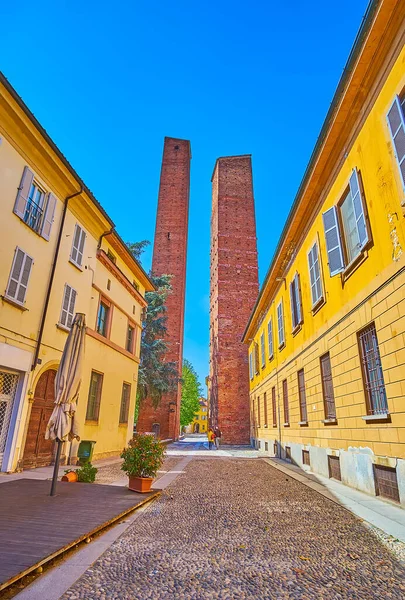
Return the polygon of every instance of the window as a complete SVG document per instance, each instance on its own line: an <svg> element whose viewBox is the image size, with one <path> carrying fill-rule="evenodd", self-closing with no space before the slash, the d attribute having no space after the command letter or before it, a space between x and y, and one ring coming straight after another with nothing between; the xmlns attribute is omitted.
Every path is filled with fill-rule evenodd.
<svg viewBox="0 0 405 600"><path fill-rule="evenodd" d="M366 399L367 411L368 415L373 415L384 414L388 412L388 406L380 355L377 335L374 322L358 334L359 345Z"/></svg>
<svg viewBox="0 0 405 600"><path fill-rule="evenodd" d="M299 276L297 272L294 278L290 285L291 313L292 311L292 327L294 331L303 321L302 316L302 312L300 288Z"/></svg>
<svg viewBox="0 0 405 600"><path fill-rule="evenodd" d="M316 241L308 253L308 258L310 278L311 290L312 301L313 307L319 302L323 299L323 294L322 287L320 266L319 257L318 243Z"/></svg>
<svg viewBox="0 0 405 600"><path fill-rule="evenodd" d="M376 494L399 503L400 499L397 476L395 468L374 464L374 473Z"/></svg>
<svg viewBox="0 0 405 600"><path fill-rule="evenodd" d="M33 259L21 249L17 247L15 251L14 257L8 283L5 296L11 300L13 300L19 304L24 305L29 279L31 272L33 263Z"/></svg>
<svg viewBox="0 0 405 600"><path fill-rule="evenodd" d="M265 336L264 332L262 332L260 340L261 340L261 367L264 368L265 366L266 359L265 354Z"/></svg>
<svg viewBox="0 0 405 600"><path fill-rule="evenodd" d="M109 337L109 332L111 316L111 305L108 301L101 297L98 311L96 327L96 331L101 335L105 337Z"/></svg>
<svg viewBox="0 0 405 600"><path fill-rule="evenodd" d="M272 360L274 356L273 341L273 334L272 319L270 319L268 323L268 346L269 356L269 360Z"/></svg>
<svg viewBox="0 0 405 600"><path fill-rule="evenodd" d="M127 383L123 383L121 401L119 421L120 424L124 424L128 423L129 408L130 404L131 385Z"/></svg>
<svg viewBox="0 0 405 600"><path fill-rule="evenodd" d="M64 293L61 312L60 321L59 321L62 326L69 328L71 327L74 316L75 310L75 304L77 293L72 287L65 283L64 289Z"/></svg>
<svg viewBox="0 0 405 600"><path fill-rule="evenodd" d="M274 386L272 389L272 413L273 427L276 427L277 425L277 416L276 397L276 389Z"/></svg>
<svg viewBox="0 0 405 600"><path fill-rule="evenodd" d="M253 380L254 376L253 371L253 352L250 352L249 355L249 372L250 380Z"/></svg>
<svg viewBox="0 0 405 600"><path fill-rule="evenodd" d="M128 324L127 332L126 345L126 350L131 353L133 354L135 350L135 328L132 324Z"/></svg>
<svg viewBox="0 0 405 600"><path fill-rule="evenodd" d="M95 371L92 371L91 375L89 391L87 408L86 415L86 420L98 421L99 417L101 395L103 380L103 374L99 373Z"/></svg>
<svg viewBox="0 0 405 600"><path fill-rule="evenodd" d="M323 214L323 218L330 273L332 276L342 271L356 259L369 241L369 236L366 223L366 218L364 196L361 191L360 173L354 168L350 177L348 187L338 205L331 208Z"/></svg>
<svg viewBox="0 0 405 600"><path fill-rule="evenodd" d="M387 118L392 139L403 186L405 187L405 121L404 117L405 113L405 96L404 93L400 99L397 95L388 113Z"/></svg>
<svg viewBox="0 0 405 600"><path fill-rule="evenodd" d="M264 401L264 427L267 427L268 423L267 414L267 394L268 393L264 392L263 403Z"/></svg>
<svg viewBox="0 0 405 600"><path fill-rule="evenodd" d="M83 256L84 246L86 235L85 231L76 223L73 239L72 247L70 257L70 261L76 265L76 266L81 267L83 262Z"/></svg>
<svg viewBox="0 0 405 600"><path fill-rule="evenodd" d="M277 307L277 311L278 331L278 336L279 348L280 348L285 345L285 339L284 322L283 305L282 300L281 300Z"/></svg>
<svg viewBox="0 0 405 600"><path fill-rule="evenodd" d="M116 257L110 250L109 248L107 251L107 255L110 260L115 264L116 264Z"/></svg>
<svg viewBox="0 0 405 600"><path fill-rule="evenodd" d="M284 423L285 425L289 425L289 407L288 392L287 379L285 379L282 384L283 390L283 398L284 418Z"/></svg>
<svg viewBox="0 0 405 600"><path fill-rule="evenodd" d="M299 392L300 414L300 419L302 424L307 423L308 419L307 412L306 395L305 390L305 386L304 369L298 370L298 384Z"/></svg>
<svg viewBox="0 0 405 600"><path fill-rule="evenodd" d="M308 450L302 450L302 459L303 465L311 466L310 465L310 454Z"/></svg>
<svg viewBox="0 0 405 600"><path fill-rule="evenodd" d="M324 405L325 416L325 420L329 420L336 421L336 412L334 394L332 378L330 358L329 352L320 358L321 369L322 385Z"/></svg>
<svg viewBox="0 0 405 600"><path fill-rule="evenodd" d="M47 195L43 188L34 179L34 173L26 166L23 172L14 207L14 213L18 216L32 229L47 240L49 240L54 214L56 203L56 199L54 195L50 193Z"/></svg>
<svg viewBox="0 0 405 600"><path fill-rule="evenodd" d="M254 347L254 359L255 373L258 374L259 372L259 347L257 342L255 342Z"/></svg>
<svg viewBox="0 0 405 600"><path fill-rule="evenodd" d="M261 426L260 411L260 396L257 396L257 425L260 429Z"/></svg>
<svg viewBox="0 0 405 600"><path fill-rule="evenodd" d="M328 457L329 477L335 479L339 481L341 481L341 480L340 457L336 456L329 455Z"/></svg>

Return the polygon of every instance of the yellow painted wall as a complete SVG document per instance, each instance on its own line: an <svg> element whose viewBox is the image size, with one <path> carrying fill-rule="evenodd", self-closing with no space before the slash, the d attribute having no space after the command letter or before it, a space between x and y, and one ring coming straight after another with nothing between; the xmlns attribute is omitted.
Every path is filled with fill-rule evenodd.
<svg viewBox="0 0 405 600"><path fill-rule="evenodd" d="M87 334L82 384L79 398L77 416L81 438L96 440L95 458L119 454L132 434L140 348L141 313L143 305L97 257L100 236L111 230L111 223L85 192L71 201L68 206L56 269L39 356L40 364L31 372L29 355L23 367L18 365L18 353L13 360L13 370L20 371L24 382L17 415L13 427L13 449L8 470L15 470L23 457L25 440L36 383L43 372L50 368L57 368L68 333L58 326L66 282L77 291L75 312L85 312L88 329L95 330L100 290L114 303L110 340L112 345ZM0 296L5 293L16 245L32 257L34 261L23 310L0 299L0 356L7 357L7 348L30 352L33 358L62 214L64 198L79 189L78 184L29 120L6 92L2 90L3 100L0 104L0 188L1 205L0 234ZM58 198L49 242L42 238L12 212L25 165L30 167L46 192L51 192ZM90 379L92 369L104 373L99 420L97 424L85 422ZM101 248L106 252L110 249L116 257L116 265L129 282L137 284L140 297L145 295L144 277L137 267L130 268L114 249L111 235L101 239ZM82 270L69 261L76 222L87 232L84 250ZM119 424L122 387L123 381L132 385L128 424ZM125 352L128 318L136 325L137 338L133 357ZM0 368L11 368L0 361ZM73 457L77 450L77 443L72 449ZM70 452L67 445L62 452Z"/></svg>
<svg viewBox="0 0 405 600"><path fill-rule="evenodd" d="M208 410L207 406L200 406L200 409L193 420L190 426L190 432L194 432L195 425L198 424L199 426L199 433L206 433L208 430Z"/></svg>
<svg viewBox="0 0 405 600"><path fill-rule="evenodd" d="M298 245L295 254L261 323L257 326L248 352L253 352L254 343L260 344L261 333L265 330L266 364L251 382L251 399L255 410L252 433L253 437L271 441L277 439L338 449L353 446L367 446L379 455L405 457L405 406L403 402L405 391L405 273L405 223L402 203L405 198L386 120L386 116L396 94L401 93L405 86L405 49L403 49L388 75L365 121L348 151L322 201L322 205L308 225L304 236ZM365 259L342 285L341 275L330 276L326 251L322 213L340 201L354 167L361 173L373 241ZM365 422L366 409L356 333L373 320L376 326L392 423L373 424ZM319 357L329 350L330 354L338 425L323 425L324 414ZM313 315L307 254L315 240L319 240L325 304ZM296 272L300 274L303 314L303 323L300 331L292 335L290 284ZM275 385L277 394L277 412L282 416L282 382L288 380L290 426L273 428L271 390ZM304 367L308 412L308 426L300 426L297 372ZM284 349L278 349L276 307L283 299L286 342ZM271 316L273 321L274 359L269 362L268 351L267 325ZM392 231L394 227L402 252L398 261L393 260ZM263 392L267 393L268 427L264 428ZM261 427L257 428L257 403L261 412ZM393 280L376 293L392 276Z"/></svg>

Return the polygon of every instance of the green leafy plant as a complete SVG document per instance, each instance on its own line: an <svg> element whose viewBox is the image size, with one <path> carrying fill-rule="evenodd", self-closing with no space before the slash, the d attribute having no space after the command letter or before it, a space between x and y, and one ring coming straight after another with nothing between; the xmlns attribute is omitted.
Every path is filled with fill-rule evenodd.
<svg viewBox="0 0 405 600"><path fill-rule="evenodd" d="M144 434L138 434L130 440L128 447L123 450L121 456L124 460L121 469L130 477L134 477L151 478L155 477L164 460L165 454L165 448L161 442L152 435Z"/></svg>
<svg viewBox="0 0 405 600"><path fill-rule="evenodd" d="M92 483L95 481L97 472L98 470L97 468L92 466L90 462L86 463L80 468L75 472L77 472L78 482L83 482Z"/></svg>
<svg viewBox="0 0 405 600"><path fill-rule="evenodd" d="M182 427L189 425L193 420L196 414L200 409L199 399L202 394L202 388L198 378L198 376L192 364L186 358L183 363L182 376L182 393L181 398L180 421L181 428Z"/></svg>

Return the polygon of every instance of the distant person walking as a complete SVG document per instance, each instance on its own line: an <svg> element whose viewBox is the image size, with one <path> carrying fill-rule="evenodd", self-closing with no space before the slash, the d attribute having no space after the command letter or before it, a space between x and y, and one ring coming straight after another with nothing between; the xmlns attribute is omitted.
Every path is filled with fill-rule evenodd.
<svg viewBox="0 0 405 600"><path fill-rule="evenodd" d="M219 449L220 441L222 435L221 431L218 426L214 429L215 440L215 444L217 449Z"/></svg>
<svg viewBox="0 0 405 600"><path fill-rule="evenodd" d="M215 442L215 436L214 431L210 428L209 428L207 436L208 437L209 449L212 449L213 445Z"/></svg>

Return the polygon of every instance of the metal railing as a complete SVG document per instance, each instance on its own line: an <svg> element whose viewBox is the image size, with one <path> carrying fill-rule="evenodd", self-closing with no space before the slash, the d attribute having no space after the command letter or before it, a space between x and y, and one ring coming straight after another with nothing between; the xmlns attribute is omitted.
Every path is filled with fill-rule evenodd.
<svg viewBox="0 0 405 600"><path fill-rule="evenodd" d="M364 379L366 390L368 414L375 415L387 413L388 408L387 399L382 368L377 336L374 324L372 324L359 334L359 338Z"/></svg>
<svg viewBox="0 0 405 600"><path fill-rule="evenodd" d="M28 200L25 211L23 220L30 228L37 232L38 232L40 228L42 223L43 209L37 204L33 200Z"/></svg>

